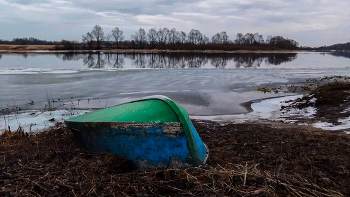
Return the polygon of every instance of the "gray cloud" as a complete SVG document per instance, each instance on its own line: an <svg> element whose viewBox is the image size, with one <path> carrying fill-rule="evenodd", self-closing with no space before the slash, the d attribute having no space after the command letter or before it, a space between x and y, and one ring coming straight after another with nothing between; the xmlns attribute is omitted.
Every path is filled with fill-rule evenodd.
<svg viewBox="0 0 350 197"><path fill-rule="evenodd" d="M73 39L80 40L81 35L91 30L94 25L98 24L104 28L105 32L111 31L116 26L123 30L127 38L141 27L147 30L152 27L174 27L179 30L188 31L192 29L198 29L209 37L220 31L226 30L233 40L237 33L258 32L264 35L280 35L297 40L302 45L318 46L342 42L349 42L350 38L347 31L350 27L350 1L306 0L249 0L181 0L177 1L159 0L148 0L138 1L120 0L116 1L108 0L87 0L83 1L55 0L0 0L0 26L2 30L0 34L0 39L11 39L15 37L27 37L31 36L49 40Z"/></svg>

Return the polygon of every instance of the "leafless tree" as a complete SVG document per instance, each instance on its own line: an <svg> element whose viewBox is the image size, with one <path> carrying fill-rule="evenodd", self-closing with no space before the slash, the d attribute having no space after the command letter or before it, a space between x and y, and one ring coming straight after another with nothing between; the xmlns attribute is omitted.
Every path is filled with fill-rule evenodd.
<svg viewBox="0 0 350 197"><path fill-rule="evenodd" d="M82 36L82 39L84 43L87 43L88 47L91 48L92 48L92 45L94 40L94 36L89 32L87 33L86 34Z"/></svg>
<svg viewBox="0 0 350 197"><path fill-rule="evenodd" d="M259 43L262 44L264 43L264 39L262 35L259 35Z"/></svg>
<svg viewBox="0 0 350 197"><path fill-rule="evenodd" d="M235 41L236 44L240 45L244 44L245 40L244 42L244 37L242 33L238 33L236 37L237 37Z"/></svg>
<svg viewBox="0 0 350 197"><path fill-rule="evenodd" d="M106 40L105 38L105 43L108 47L109 49L112 45L112 42L111 44L112 40L112 35L109 33L105 36Z"/></svg>
<svg viewBox="0 0 350 197"><path fill-rule="evenodd" d="M155 47L157 40L157 32L156 28L151 28L148 33L147 36L149 43L153 49L154 46Z"/></svg>
<svg viewBox="0 0 350 197"><path fill-rule="evenodd" d="M214 44L221 44L221 39L222 41L221 35L218 33L216 33L213 37L212 35L211 42Z"/></svg>
<svg viewBox="0 0 350 197"><path fill-rule="evenodd" d="M135 34L131 36L132 40L134 40L137 45L142 48L147 41L146 38L146 34L144 29L142 28L141 28L136 32L135 33Z"/></svg>
<svg viewBox="0 0 350 197"><path fill-rule="evenodd" d="M178 39L179 35L179 32L175 30L177 29L173 28L172 28L169 33L169 43L174 44L177 42L178 42L179 38Z"/></svg>
<svg viewBox="0 0 350 197"><path fill-rule="evenodd" d="M180 33L179 31L179 39L180 43L184 44L186 41L187 36L185 32L181 31Z"/></svg>
<svg viewBox="0 0 350 197"><path fill-rule="evenodd" d="M245 44L250 45L252 45L254 43L255 39L254 38L254 34L250 33L246 33L244 37L245 37Z"/></svg>
<svg viewBox="0 0 350 197"><path fill-rule="evenodd" d="M168 39L169 32L170 32L168 28L159 28L157 32L158 43L161 44L165 45Z"/></svg>
<svg viewBox="0 0 350 197"><path fill-rule="evenodd" d="M222 31L220 34L221 38L221 44L228 44L229 42L229 36L228 36L226 31Z"/></svg>
<svg viewBox="0 0 350 197"><path fill-rule="evenodd" d="M124 40L124 38L123 31L122 31L117 27L113 29L111 33L115 40L117 45L117 48L119 48L119 42Z"/></svg>
<svg viewBox="0 0 350 197"><path fill-rule="evenodd" d="M265 42L266 44L270 44L270 43L272 36L270 35L268 35Z"/></svg>
<svg viewBox="0 0 350 197"><path fill-rule="evenodd" d="M199 44L202 38L202 33L198 30L192 29L188 35L188 39L191 44Z"/></svg>
<svg viewBox="0 0 350 197"><path fill-rule="evenodd" d="M95 25L93 28L92 32L90 33L95 37L97 44L97 48L100 49L101 40L102 42L104 39L104 34L103 30L99 25Z"/></svg>
<svg viewBox="0 0 350 197"><path fill-rule="evenodd" d="M203 34L200 38L200 42L199 43L203 45L205 45L210 43L210 41L208 37L204 35Z"/></svg>

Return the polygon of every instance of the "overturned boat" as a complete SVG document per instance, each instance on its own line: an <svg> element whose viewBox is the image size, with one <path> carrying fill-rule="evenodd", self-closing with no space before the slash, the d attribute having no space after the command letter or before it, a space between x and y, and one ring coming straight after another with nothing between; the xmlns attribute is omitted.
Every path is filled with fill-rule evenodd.
<svg viewBox="0 0 350 197"><path fill-rule="evenodd" d="M176 167L181 168L193 166L200 166L206 162L209 152L207 147L202 141L191 121L185 109L167 97L161 96L155 96L151 97L147 97L127 103L96 111L75 117L65 121L66 125L74 134L76 138L83 148L89 152L95 153L100 152L111 152L116 155L126 157L132 160L134 167L139 168L164 167Z"/></svg>

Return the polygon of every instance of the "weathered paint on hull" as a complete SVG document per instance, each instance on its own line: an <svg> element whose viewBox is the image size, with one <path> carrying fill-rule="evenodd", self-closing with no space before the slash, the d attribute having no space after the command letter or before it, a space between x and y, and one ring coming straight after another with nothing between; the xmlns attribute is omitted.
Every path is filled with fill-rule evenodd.
<svg viewBox="0 0 350 197"><path fill-rule="evenodd" d="M199 166L205 163L208 156L208 149L202 141L192 123L188 118L187 113L182 109L178 122L164 123L153 123L117 122L95 122L73 121L76 120L81 120L81 118L66 121L67 126L72 130L77 139L84 149L90 152L111 152L117 155L126 157L132 160L134 167L139 168L149 168L157 166L162 167L175 167L182 168L192 166ZM179 108L176 113L179 114ZM176 107L178 106L173 103Z"/></svg>
<svg viewBox="0 0 350 197"><path fill-rule="evenodd" d="M126 157L132 160L132 162L135 168L149 168L157 166L160 167L170 167L183 168L191 166L195 166L190 154L185 133L182 127L178 124L127 124L123 126L123 124L99 123L98 124L84 123L84 132L72 129L73 132L76 138L86 151L94 153L105 152L111 152L117 155ZM207 149L202 142L202 146L198 146L199 153L202 163L206 161Z"/></svg>

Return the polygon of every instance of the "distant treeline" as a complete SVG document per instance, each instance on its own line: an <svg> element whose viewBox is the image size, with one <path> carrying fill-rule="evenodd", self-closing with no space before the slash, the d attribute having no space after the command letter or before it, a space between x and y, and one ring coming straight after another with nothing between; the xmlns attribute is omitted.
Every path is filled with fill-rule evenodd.
<svg viewBox="0 0 350 197"><path fill-rule="evenodd" d="M147 33L142 27L131 36L130 40L124 39L123 31L116 27L111 32L105 33L100 25L95 25L90 33L88 32L82 36L82 41L74 41L64 40L57 42L42 40L34 38L16 38L11 41L4 40L0 40L0 44L31 45L56 45L56 49L74 50L83 49L91 50L92 49L158 49L181 50L267 50L289 49L288 50L298 49L299 43L294 40L282 37L283 36L267 36L266 39L258 33L245 33L247 34L238 33L234 39L230 39L226 31L222 31L217 33L210 38L205 35L198 30L194 29L187 33L182 31L179 31L174 28L170 29L166 28L150 28Z"/></svg>
<svg viewBox="0 0 350 197"><path fill-rule="evenodd" d="M350 42L342 44L334 44L334 45L319 47L315 49L319 50L330 50L345 51L350 51Z"/></svg>
<svg viewBox="0 0 350 197"><path fill-rule="evenodd" d="M0 44L18 45L56 45L62 43L60 42L54 41L50 41L42 40L35 38L31 37L29 38L15 38L11 41L7 40L4 40L0 39Z"/></svg>
<svg viewBox="0 0 350 197"><path fill-rule="evenodd" d="M205 35L198 30L194 29L187 33L182 31L178 31L174 28L170 29L166 28L150 28L146 34L145 29L141 28L132 35L130 40L124 40L123 31L117 27L108 33L105 33L99 25L93 27L92 32L88 32L82 36L82 42L83 48L92 49L99 49L103 47L110 48L133 49L159 49L182 50L234 50L245 49L256 50L269 48L270 49L298 49L298 42L281 36L269 36L265 39L258 33L245 33L247 34L238 33L235 39L231 41L226 31L218 32L210 38ZM66 48L79 43L66 43L65 49Z"/></svg>

